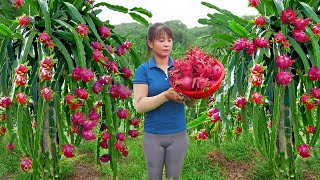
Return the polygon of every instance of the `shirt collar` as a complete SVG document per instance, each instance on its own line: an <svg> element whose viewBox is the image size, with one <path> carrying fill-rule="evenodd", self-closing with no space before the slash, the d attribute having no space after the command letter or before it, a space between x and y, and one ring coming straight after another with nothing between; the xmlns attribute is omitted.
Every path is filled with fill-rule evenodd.
<svg viewBox="0 0 320 180"><path fill-rule="evenodd" d="M152 56L149 61L149 67L150 69L156 67L158 67L153 56ZM173 60L171 56L169 56L169 63L168 67L170 68L173 67Z"/></svg>

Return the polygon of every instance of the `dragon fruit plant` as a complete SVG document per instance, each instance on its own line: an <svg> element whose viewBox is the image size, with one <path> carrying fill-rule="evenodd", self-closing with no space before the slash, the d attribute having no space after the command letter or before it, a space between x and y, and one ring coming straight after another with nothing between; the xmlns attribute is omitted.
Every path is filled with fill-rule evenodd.
<svg viewBox="0 0 320 180"><path fill-rule="evenodd" d="M132 81L132 71L133 65L141 64L141 60L135 55L134 44L116 33L112 24L99 20L97 16L102 6L112 10L114 6L105 2L96 4L92 1L36 1L14 0L12 1L1 1L6 8L2 8L0 22L0 55L2 59L0 63L1 74L0 101L0 137L8 136L7 149L16 151L21 157L20 167L23 172L28 173L34 179L54 178L59 175L59 161L63 158L72 158L77 155L77 146L88 141L93 141L97 143L97 163L103 163L110 162L115 178L117 175L117 162L119 158L129 156L129 150L125 145L125 137L135 138L140 135L137 130L140 120L134 112L130 111ZM122 13L133 15L135 20L148 26L147 20L142 16L153 16L150 12L142 8L134 8L130 10L121 6L116 6L122 9ZM122 140L120 146L110 146L116 143L118 139ZM131 65L124 59L131 55ZM122 136L118 135L120 126L127 127L121 130ZM119 116L115 113L120 111Z"/></svg>
<svg viewBox="0 0 320 180"><path fill-rule="evenodd" d="M249 21L207 2L202 2L203 5L217 11L206 18L198 19L201 24L212 26L220 28L222 33L213 35L210 40L210 47L217 47L213 51L216 57L220 57L227 71L225 79L222 85L223 89L215 94L216 100L214 106L219 108L219 116L221 124L215 134L209 133L209 137L220 142L224 140L220 135L226 133L227 138L235 141L239 138L229 138L236 135L253 141L255 146L267 160L270 177L280 179L286 179L295 174L295 160L300 157L309 158L314 153L312 148L318 142L320 125L320 111L319 107L320 95L319 79L320 69L320 52L318 43L320 35L320 21L317 14L319 3L295 1L274 1L248 0L248 7L256 9L259 14ZM196 127L201 130L203 122L207 122L214 114L212 109L209 117L206 111L194 121L188 124L188 128ZM207 124L203 125L207 131L215 127ZM237 121L239 116L242 121Z"/></svg>

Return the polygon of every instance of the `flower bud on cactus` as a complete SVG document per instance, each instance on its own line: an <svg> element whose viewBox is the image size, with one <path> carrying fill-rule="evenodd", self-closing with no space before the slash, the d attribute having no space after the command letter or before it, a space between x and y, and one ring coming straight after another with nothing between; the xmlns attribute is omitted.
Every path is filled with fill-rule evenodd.
<svg viewBox="0 0 320 180"><path fill-rule="evenodd" d="M238 126L236 126L233 130L233 131L235 135L240 135L242 132L242 128Z"/></svg>
<svg viewBox="0 0 320 180"><path fill-rule="evenodd" d="M15 147L15 143L9 144L11 143L7 143L6 145L6 149L10 150L11 152Z"/></svg>
<svg viewBox="0 0 320 180"><path fill-rule="evenodd" d="M5 135L7 129L3 126L0 126L0 137Z"/></svg>

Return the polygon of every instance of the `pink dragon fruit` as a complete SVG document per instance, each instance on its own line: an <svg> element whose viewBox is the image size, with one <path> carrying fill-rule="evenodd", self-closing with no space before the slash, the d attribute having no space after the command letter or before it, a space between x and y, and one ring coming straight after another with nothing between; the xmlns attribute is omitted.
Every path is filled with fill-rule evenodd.
<svg viewBox="0 0 320 180"><path fill-rule="evenodd" d="M47 87L43 87L41 90L41 95L45 100L49 101L53 99L54 93L52 89L51 91L51 89Z"/></svg>
<svg viewBox="0 0 320 180"><path fill-rule="evenodd" d="M310 157L311 153L311 149L309 145L305 144L302 144L298 146L297 150L299 154L302 158L306 158Z"/></svg>
<svg viewBox="0 0 320 180"><path fill-rule="evenodd" d="M254 43L255 42L252 42L248 44L247 48L247 52L249 56L250 56L255 53L256 49L256 47Z"/></svg>
<svg viewBox="0 0 320 180"><path fill-rule="evenodd" d="M40 68L39 75L41 79L45 81L49 81L51 80L53 76L53 72L52 69L42 68Z"/></svg>
<svg viewBox="0 0 320 180"><path fill-rule="evenodd" d="M131 69L127 67L123 67L120 71L122 76L127 79L128 79L133 75L131 70L129 70Z"/></svg>
<svg viewBox="0 0 320 180"><path fill-rule="evenodd" d="M79 81L82 79L81 76L82 68L78 66L77 67L73 69L72 76L74 79L74 80Z"/></svg>
<svg viewBox="0 0 320 180"><path fill-rule="evenodd" d="M104 163L109 162L111 158L109 154L104 154L100 156L99 159L100 161Z"/></svg>
<svg viewBox="0 0 320 180"><path fill-rule="evenodd" d="M239 112L236 117L237 121L240 122L241 122L242 118L241 119L241 114Z"/></svg>
<svg viewBox="0 0 320 180"><path fill-rule="evenodd" d="M82 80L85 82L88 82L94 79L95 75L94 74L90 69L82 68L81 71L80 75Z"/></svg>
<svg viewBox="0 0 320 180"><path fill-rule="evenodd" d="M315 98L319 100L320 100L320 88L312 88L311 91L311 95Z"/></svg>
<svg viewBox="0 0 320 180"><path fill-rule="evenodd" d="M277 62L275 62L278 67L284 70L285 69L289 68L294 62L295 61L291 60L291 58L285 55L279 55L278 57L277 55L276 61Z"/></svg>
<svg viewBox="0 0 320 180"><path fill-rule="evenodd" d="M39 34L38 39L39 42L45 44L49 42L50 38L50 37L47 33L43 32Z"/></svg>
<svg viewBox="0 0 320 180"><path fill-rule="evenodd" d="M309 26L311 24L310 20L312 19L310 18L305 19L301 18L297 18L293 23L295 29L298 30L305 30L307 26Z"/></svg>
<svg viewBox="0 0 320 180"><path fill-rule="evenodd" d="M32 171L32 162L30 158L28 157L22 157L20 161L20 167L23 172L25 172L25 173L30 171L31 169Z"/></svg>
<svg viewBox="0 0 320 180"><path fill-rule="evenodd" d="M112 77L109 75L106 75L102 76L99 80L102 85L109 85L112 81Z"/></svg>
<svg viewBox="0 0 320 180"><path fill-rule="evenodd" d="M77 112L71 116L71 120L73 124L73 125L77 125L79 124L81 125L85 122L86 118L84 114L80 112Z"/></svg>
<svg viewBox="0 0 320 180"><path fill-rule="evenodd" d="M23 92L18 92L15 97L16 97L17 102L18 102L23 105L27 103L27 100L28 96Z"/></svg>
<svg viewBox="0 0 320 180"><path fill-rule="evenodd" d="M307 125L309 126L305 126L305 129L306 133L311 134L313 134L315 130L315 127L312 125Z"/></svg>
<svg viewBox="0 0 320 180"><path fill-rule="evenodd" d="M121 132L120 132L116 135L116 139L119 141L123 141L127 138L125 134Z"/></svg>
<svg viewBox="0 0 320 180"><path fill-rule="evenodd" d="M290 83L292 79L292 76L289 72L281 71L279 72L278 72L275 78L276 78L276 80L280 85L285 86L289 85L289 83Z"/></svg>
<svg viewBox="0 0 320 180"><path fill-rule="evenodd" d="M95 49L92 54L92 59L97 62L99 62L104 59L104 55L103 55L102 51L101 51L97 49Z"/></svg>
<svg viewBox="0 0 320 180"><path fill-rule="evenodd" d="M198 139L201 140L206 140L207 139L209 135L207 131L203 130L204 131L200 131L198 135Z"/></svg>
<svg viewBox="0 0 320 180"><path fill-rule="evenodd" d="M88 116L89 120L91 121L95 121L96 122L100 120L100 116L97 112L93 111L91 111Z"/></svg>
<svg viewBox="0 0 320 180"><path fill-rule="evenodd" d="M86 120L88 121L84 121L82 124L83 129L86 130L93 130L97 125L97 121L90 121Z"/></svg>
<svg viewBox="0 0 320 180"><path fill-rule="evenodd" d="M311 81L315 81L318 80L318 75L319 77L318 72L318 68L317 68L314 66L312 66L308 71L308 77Z"/></svg>
<svg viewBox="0 0 320 180"><path fill-rule="evenodd" d="M77 102L76 98L74 94L69 94L64 98L66 99L66 103L70 105L70 104L75 103Z"/></svg>
<svg viewBox="0 0 320 180"><path fill-rule="evenodd" d="M180 79L175 80L174 84L173 85L173 86L178 88L182 90L189 91L192 89L193 80L192 79L190 76L187 76L183 77Z"/></svg>
<svg viewBox="0 0 320 180"><path fill-rule="evenodd" d="M71 144L64 144L62 147L62 151L63 155L67 158L71 158L75 156L74 151L75 153L75 147Z"/></svg>
<svg viewBox="0 0 320 180"><path fill-rule="evenodd" d="M117 47L116 54L119 56L123 56L125 52L125 50L123 46L121 45Z"/></svg>
<svg viewBox="0 0 320 180"><path fill-rule="evenodd" d="M17 74L14 79L15 82L17 86L25 86L27 82L27 77L25 75L21 75Z"/></svg>
<svg viewBox="0 0 320 180"><path fill-rule="evenodd" d="M12 151L15 147L15 143L10 143L10 142L6 144L6 149L9 149L7 150Z"/></svg>
<svg viewBox="0 0 320 180"><path fill-rule="evenodd" d="M106 141L101 141L100 143L99 141L99 146L104 149L108 149L108 142Z"/></svg>
<svg viewBox="0 0 320 180"><path fill-rule="evenodd" d="M260 4L260 0L248 0L250 8L251 7L255 7L259 5Z"/></svg>
<svg viewBox="0 0 320 180"><path fill-rule="evenodd" d="M280 43L280 44L284 42L286 38L285 37L281 32L277 32L274 36L273 38L275 42Z"/></svg>
<svg viewBox="0 0 320 180"><path fill-rule="evenodd" d="M88 34L88 26L83 24L79 24L76 29L77 33L82 37L89 35Z"/></svg>
<svg viewBox="0 0 320 180"><path fill-rule="evenodd" d="M109 28L105 26L101 26L98 30L101 37L106 38L108 38L110 36L110 32L111 33Z"/></svg>
<svg viewBox="0 0 320 180"><path fill-rule="evenodd" d="M129 120L129 123L135 127L139 125L140 121L140 119L138 118L133 118Z"/></svg>
<svg viewBox="0 0 320 180"><path fill-rule="evenodd" d="M54 66L54 62L55 63L53 58L49 56L45 57L41 60L40 65L43 69L44 68L50 69Z"/></svg>
<svg viewBox="0 0 320 180"><path fill-rule="evenodd" d="M93 85L92 87L92 91L96 94L98 94L102 92L103 88L103 86L100 81L96 81Z"/></svg>
<svg viewBox="0 0 320 180"><path fill-rule="evenodd" d="M30 18L27 16L25 15L20 17L19 16L18 21L19 25L25 27L26 25L27 27L30 22Z"/></svg>
<svg viewBox="0 0 320 180"><path fill-rule="evenodd" d="M90 46L95 50L102 51L103 48L100 42L99 41L95 41L95 42L90 43Z"/></svg>
<svg viewBox="0 0 320 180"><path fill-rule="evenodd" d="M219 109L217 108L212 108L207 111L207 115L210 117L217 113L219 113Z"/></svg>
<svg viewBox="0 0 320 180"><path fill-rule="evenodd" d="M136 130L129 130L129 132L128 132L131 137L133 138L137 138L139 136L139 132Z"/></svg>
<svg viewBox="0 0 320 180"><path fill-rule="evenodd" d="M113 53L113 49L110 45L106 45L106 48L111 55Z"/></svg>
<svg viewBox="0 0 320 180"><path fill-rule="evenodd" d="M292 35L294 39L298 42L304 43L305 42L309 42L310 40L309 36L301 30L297 30L295 29L292 31Z"/></svg>
<svg viewBox="0 0 320 180"><path fill-rule="evenodd" d="M130 91L129 87L122 85L121 85L118 90L119 97L124 100L128 99L131 95L131 89Z"/></svg>
<svg viewBox="0 0 320 180"><path fill-rule="evenodd" d="M83 130L81 134L84 139L88 141L91 141L96 139L96 136L92 130Z"/></svg>
<svg viewBox="0 0 320 180"><path fill-rule="evenodd" d="M117 73L118 71L118 67L117 63L113 61L114 62L110 62L109 66L109 70L114 73Z"/></svg>
<svg viewBox="0 0 320 180"><path fill-rule="evenodd" d="M315 35L315 36L319 37L320 35L320 24L315 24L312 28L312 30Z"/></svg>
<svg viewBox="0 0 320 180"><path fill-rule="evenodd" d="M127 41L123 43L122 46L123 48L127 50L131 48L132 48L132 42L128 41Z"/></svg>
<svg viewBox="0 0 320 180"><path fill-rule="evenodd" d="M296 14L294 10L290 9L285 9L287 10L283 10L280 17L282 24L293 24L295 22L297 14L296 16Z"/></svg>
<svg viewBox="0 0 320 180"><path fill-rule="evenodd" d="M241 39L237 39L233 45L233 48L232 49L238 52L244 50L248 47L248 40L245 38L239 38Z"/></svg>
<svg viewBox="0 0 320 180"><path fill-rule="evenodd" d="M257 26L263 26L264 25L266 21L264 16L258 16L260 17L255 17L254 20L254 24Z"/></svg>
<svg viewBox="0 0 320 180"><path fill-rule="evenodd" d="M253 42L254 43L256 47L261 48L269 48L269 42L264 38L266 37L258 37L254 39Z"/></svg>
<svg viewBox="0 0 320 180"><path fill-rule="evenodd" d="M313 101L313 100L310 94L304 93L306 94L303 94L300 98L300 99L302 103L302 104L306 104L314 102Z"/></svg>
<svg viewBox="0 0 320 180"><path fill-rule="evenodd" d="M14 0L12 1L14 6L19 8L20 7L24 4L24 0Z"/></svg>
<svg viewBox="0 0 320 180"><path fill-rule="evenodd" d="M126 119L129 115L129 111L125 109L122 109L118 110L117 114L120 119Z"/></svg>
<svg viewBox="0 0 320 180"><path fill-rule="evenodd" d="M115 98L119 98L119 87L121 87L117 84L113 84L115 85L112 85L109 91L111 96L111 97Z"/></svg>
<svg viewBox="0 0 320 180"><path fill-rule="evenodd" d="M0 100L0 107L5 108L6 108L10 107L11 103L11 99L9 97L5 96L3 97L1 97Z"/></svg>
<svg viewBox="0 0 320 180"><path fill-rule="evenodd" d="M252 101L256 104L261 105L263 102L262 103L263 97L261 94L262 93L257 92L253 92L251 96Z"/></svg>
<svg viewBox="0 0 320 180"><path fill-rule="evenodd" d="M88 93L86 89L80 88L76 88L75 92L77 96L78 97L84 100L88 99Z"/></svg>
<svg viewBox="0 0 320 180"><path fill-rule="evenodd" d="M107 141L110 140L111 137L108 131L104 131L106 132L103 132L100 136L103 141Z"/></svg>
<svg viewBox="0 0 320 180"><path fill-rule="evenodd" d="M237 97L234 101L234 105L239 108L244 108L246 106L247 102L246 98L242 96Z"/></svg>
<svg viewBox="0 0 320 180"><path fill-rule="evenodd" d="M115 149L120 152L121 152L125 149L125 145L123 141L116 141L114 144Z"/></svg>

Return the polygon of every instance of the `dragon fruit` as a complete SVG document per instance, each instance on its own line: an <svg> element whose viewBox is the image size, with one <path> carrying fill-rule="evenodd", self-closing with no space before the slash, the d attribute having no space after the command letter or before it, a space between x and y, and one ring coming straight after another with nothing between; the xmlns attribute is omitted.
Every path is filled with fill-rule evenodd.
<svg viewBox="0 0 320 180"><path fill-rule="evenodd" d="M283 10L280 17L282 24L293 24L295 22L297 14L296 16L296 14L294 10L290 9L285 9L287 10Z"/></svg>
<svg viewBox="0 0 320 180"><path fill-rule="evenodd" d="M89 35L88 34L88 26L83 24L79 24L76 29L77 33L82 37Z"/></svg>
<svg viewBox="0 0 320 180"><path fill-rule="evenodd" d="M239 108L244 108L246 106L247 102L246 98L242 96L237 97L234 101L234 105Z"/></svg>
<svg viewBox="0 0 320 180"><path fill-rule="evenodd" d="M245 38L239 38L241 39L237 39L233 45L233 48L232 49L238 52L239 51L245 50L248 46L248 40Z"/></svg>
<svg viewBox="0 0 320 180"><path fill-rule="evenodd" d="M313 33L318 37L320 36L320 24L315 24L312 28Z"/></svg>
<svg viewBox="0 0 320 180"><path fill-rule="evenodd" d="M254 43L256 47L261 48L269 48L269 42L264 38L266 37L258 37L254 39L253 42Z"/></svg>
<svg viewBox="0 0 320 180"><path fill-rule="evenodd" d="M47 43L46 46L47 49L53 50L55 46L54 42L50 39Z"/></svg>
<svg viewBox="0 0 320 180"><path fill-rule="evenodd" d="M118 67L117 63L113 61L114 62L110 62L109 66L109 70L114 73L117 73L118 71Z"/></svg>
<svg viewBox="0 0 320 180"><path fill-rule="evenodd" d="M49 42L50 38L50 37L47 33L43 32L39 34L38 39L39 42L45 44Z"/></svg>
<svg viewBox="0 0 320 180"><path fill-rule="evenodd" d="M93 85L92 87L92 91L96 94L98 94L102 92L103 88L103 86L100 81L96 81Z"/></svg>
<svg viewBox="0 0 320 180"><path fill-rule="evenodd" d="M24 64L20 64L16 67L16 71L15 69L17 75L19 75L23 76L27 74L29 70L29 67Z"/></svg>
<svg viewBox="0 0 320 180"><path fill-rule="evenodd" d="M84 123L86 119L85 115L84 114L80 112L76 112L75 114L72 114L71 119L71 121L73 125L77 125L80 124L80 125Z"/></svg>
<svg viewBox="0 0 320 180"><path fill-rule="evenodd" d="M88 141L92 141L96 139L96 136L92 130L83 130L81 134L84 139Z"/></svg>
<svg viewBox="0 0 320 180"><path fill-rule="evenodd" d="M79 130L77 126L70 126L69 128L69 132L72 134L77 134Z"/></svg>
<svg viewBox="0 0 320 180"><path fill-rule="evenodd" d="M89 120L85 121L82 123L83 130L87 130L91 131L92 130L97 126L97 122L95 121L87 121Z"/></svg>
<svg viewBox="0 0 320 180"><path fill-rule="evenodd" d="M309 36L304 32L302 30L298 30L294 29L292 32L292 35L294 39L298 42L304 43L305 42L309 42L310 40Z"/></svg>
<svg viewBox="0 0 320 180"><path fill-rule="evenodd" d="M111 136L110 136L109 132L105 131L106 132L103 132L100 136L103 141L105 141L110 140Z"/></svg>
<svg viewBox="0 0 320 180"><path fill-rule="evenodd" d="M1 97L0 100L0 107L5 108L6 108L10 107L11 103L11 99L9 97L5 96L3 97Z"/></svg>
<svg viewBox="0 0 320 180"><path fill-rule="evenodd" d="M24 104L28 103L27 102L27 100L28 96L23 92L18 92L15 97L16 97L17 102L18 102L23 105Z"/></svg>
<svg viewBox="0 0 320 180"><path fill-rule="evenodd" d="M129 130L128 134L133 138L135 138L139 136L139 132L136 130Z"/></svg>
<svg viewBox="0 0 320 180"><path fill-rule="evenodd" d="M115 149L120 152L121 152L125 149L125 145L123 141L116 141L114 144Z"/></svg>
<svg viewBox="0 0 320 180"><path fill-rule="evenodd" d="M320 100L320 88L312 88L311 91L311 95L316 99Z"/></svg>
<svg viewBox="0 0 320 180"><path fill-rule="evenodd" d="M277 62L275 62L278 67L284 70L285 69L289 68L294 62L295 61L291 60L291 58L285 55L279 55L278 57L277 55L276 61Z"/></svg>
<svg viewBox="0 0 320 180"><path fill-rule="evenodd" d="M292 76L289 72L281 71L279 72L278 72L275 78L276 78L276 80L280 85L285 86L289 85L289 83L290 83L292 79Z"/></svg>
<svg viewBox="0 0 320 180"><path fill-rule="evenodd" d="M121 87L117 84L113 84L115 85L112 85L109 91L111 96L111 97L115 98L119 98L119 87Z"/></svg>
<svg viewBox="0 0 320 180"><path fill-rule="evenodd" d="M30 158L28 157L22 157L20 161L20 167L22 171L26 173L27 172L31 170L32 170L32 162Z"/></svg>
<svg viewBox="0 0 320 180"><path fill-rule="evenodd" d="M196 139L202 140L206 140L207 139L209 135L207 131L203 130L204 131L200 131L198 135L198 138Z"/></svg>
<svg viewBox="0 0 320 180"><path fill-rule="evenodd" d="M40 61L40 66L43 68L51 69L54 65L54 63L55 63L53 58L49 56L45 57Z"/></svg>
<svg viewBox="0 0 320 180"><path fill-rule="evenodd" d="M257 92L253 92L251 96L251 98L254 103L259 105L262 104L263 96L262 97L261 93Z"/></svg>
<svg viewBox="0 0 320 180"><path fill-rule="evenodd" d="M302 158L306 158L310 157L311 153L311 149L309 145L305 144L302 144L298 146L297 150L299 154Z"/></svg>
<svg viewBox="0 0 320 180"><path fill-rule="evenodd" d="M127 79L128 79L133 75L131 70L129 70L131 69L127 67L123 67L120 71L122 76Z"/></svg>
<svg viewBox="0 0 320 180"><path fill-rule="evenodd" d="M298 30L305 30L307 26L309 26L311 24L310 20L312 19L310 18L305 19L301 18L297 18L293 23L295 29Z"/></svg>
<svg viewBox="0 0 320 180"><path fill-rule="evenodd" d="M140 121L140 119L138 118L133 118L129 120L129 123L135 127L139 125Z"/></svg>
<svg viewBox="0 0 320 180"><path fill-rule="evenodd" d="M49 101L53 99L54 93L52 89L51 91L51 89L47 87L43 87L41 90L41 95L45 100Z"/></svg>
<svg viewBox="0 0 320 180"><path fill-rule="evenodd" d="M18 21L19 25L25 27L26 25L27 27L30 22L30 18L27 16L25 15L20 17L19 16Z"/></svg>
<svg viewBox="0 0 320 180"><path fill-rule="evenodd" d="M95 121L96 122L100 120L100 116L97 112L93 111L91 111L88 116L89 120L91 121Z"/></svg>
<svg viewBox="0 0 320 180"><path fill-rule="evenodd" d="M86 89L80 88L76 88L75 92L77 96L78 97L84 100L86 100L88 97L88 93Z"/></svg>
<svg viewBox="0 0 320 180"><path fill-rule="evenodd" d="M21 75L17 74L14 79L14 83L15 82L17 86L25 86L27 83L27 77L25 75Z"/></svg>
<svg viewBox="0 0 320 180"><path fill-rule="evenodd" d="M314 66L312 66L308 71L308 77L311 81L315 81L318 80L318 75L319 77L318 72L318 68L317 68Z"/></svg>
<svg viewBox="0 0 320 180"><path fill-rule="evenodd" d="M119 141L123 141L127 138L125 134L121 132L120 132L116 135L116 139Z"/></svg>
<svg viewBox="0 0 320 180"><path fill-rule="evenodd" d="M264 68L262 64L256 64L250 69L252 74L259 75L260 75L264 72Z"/></svg>
<svg viewBox="0 0 320 180"><path fill-rule="evenodd" d="M260 0L248 0L249 4L249 6L254 7L258 6L260 4Z"/></svg>
<svg viewBox="0 0 320 180"><path fill-rule="evenodd" d="M42 68L40 68L39 75L41 79L45 81L49 81L51 80L53 76L53 72L52 69Z"/></svg>
<svg viewBox="0 0 320 180"><path fill-rule="evenodd" d="M119 56L123 56L125 52L125 50L123 46L121 45L117 47L116 54Z"/></svg>
<svg viewBox="0 0 320 180"><path fill-rule="evenodd" d="M286 38L285 37L283 34L284 33L278 32L274 35L274 37L273 38L275 42L280 43L280 44L284 42Z"/></svg>
<svg viewBox="0 0 320 180"><path fill-rule="evenodd" d="M110 45L106 45L106 48L111 55L113 53L113 49Z"/></svg>
<svg viewBox="0 0 320 180"><path fill-rule="evenodd" d="M95 42L90 43L90 46L95 50L102 51L103 48L100 42L99 41L95 41Z"/></svg>
<svg viewBox="0 0 320 180"><path fill-rule="evenodd" d="M10 142L6 144L6 149L10 150L11 152L15 147L15 143L10 143Z"/></svg>
<svg viewBox="0 0 320 180"><path fill-rule="evenodd" d="M98 30L101 37L106 38L108 38L110 35L110 29L109 28L105 26L101 26Z"/></svg>
<svg viewBox="0 0 320 180"><path fill-rule="evenodd" d="M242 132L242 128L238 126L237 126L233 129L233 133L236 135L240 135Z"/></svg>
<svg viewBox="0 0 320 180"><path fill-rule="evenodd" d="M99 146L104 149L108 149L108 142L106 141L101 141L100 143L99 141Z"/></svg>
<svg viewBox="0 0 320 180"><path fill-rule="evenodd" d="M112 81L112 77L109 75L106 75L102 76L99 80L102 85L109 85Z"/></svg>
<svg viewBox="0 0 320 180"><path fill-rule="evenodd" d="M110 161L111 158L109 154L104 154L100 156L99 159L101 162L105 163L109 161Z"/></svg>
<svg viewBox="0 0 320 180"><path fill-rule="evenodd" d="M101 51L97 49L95 49L92 54L92 58L94 61L99 62L103 59L104 59L104 55L103 55L102 51Z"/></svg>
<svg viewBox="0 0 320 180"><path fill-rule="evenodd" d="M254 43L255 42L252 42L248 44L247 48L247 52L249 56L250 56L255 53L256 49L256 47Z"/></svg>
<svg viewBox="0 0 320 180"><path fill-rule="evenodd" d="M13 0L13 5L17 7L21 7L24 3L24 0Z"/></svg>
<svg viewBox="0 0 320 180"><path fill-rule="evenodd" d="M129 111L125 109L122 109L118 110L117 114L120 119L126 119L129 115Z"/></svg>
<svg viewBox="0 0 320 180"><path fill-rule="evenodd" d="M120 87L119 85L118 93L119 97L124 100L128 99L131 95L131 89L130 91L129 87L122 85Z"/></svg>
<svg viewBox="0 0 320 180"><path fill-rule="evenodd" d="M127 50L131 48L132 48L132 42L128 41L127 41L123 43L122 46L123 48Z"/></svg>
<svg viewBox="0 0 320 180"><path fill-rule="evenodd" d="M1 113L0 116L0 120L4 122L6 121L6 115L3 113Z"/></svg>
<svg viewBox="0 0 320 180"><path fill-rule="evenodd" d="M62 147L62 152L65 157L70 158L74 157L75 156L74 151L75 153L75 147L71 144L64 144Z"/></svg>
<svg viewBox="0 0 320 180"><path fill-rule="evenodd" d="M264 16L258 16L260 17L255 17L254 20L254 24L257 26L263 26L265 24L266 20Z"/></svg>
<svg viewBox="0 0 320 180"><path fill-rule="evenodd" d="M83 82L88 82L94 79L95 75L94 74L90 69L82 68L80 74L81 80L85 81Z"/></svg>
<svg viewBox="0 0 320 180"><path fill-rule="evenodd" d="M315 129L316 128L312 125L307 125L309 126L305 126L305 129L306 133L310 134L314 133Z"/></svg>
<svg viewBox="0 0 320 180"><path fill-rule="evenodd" d="M263 81L263 79L261 75L252 74L250 77L250 81L252 84L252 85L257 87L262 85Z"/></svg>

